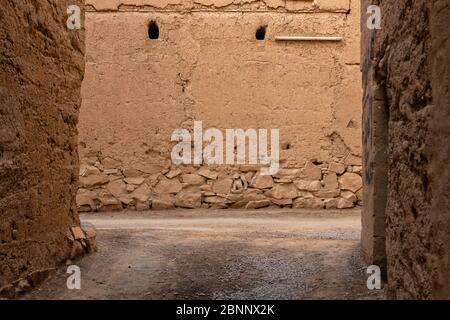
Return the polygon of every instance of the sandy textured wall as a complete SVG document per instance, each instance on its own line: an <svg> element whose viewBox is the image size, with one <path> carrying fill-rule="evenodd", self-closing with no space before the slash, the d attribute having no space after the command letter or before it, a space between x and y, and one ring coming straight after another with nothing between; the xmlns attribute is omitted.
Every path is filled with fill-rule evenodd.
<svg viewBox="0 0 450 320"><path fill-rule="evenodd" d="M450 139L450 32L448 26L448 17L450 17L450 1L433 1L431 10L432 58L433 64L432 81L434 105L430 122L431 133L429 150L432 154L432 160L430 164L431 188L433 192L431 212L431 218L433 225L433 244L432 248L437 264L436 277L433 283L433 297L450 299L450 173L450 149L447 144Z"/></svg>
<svg viewBox="0 0 450 320"><path fill-rule="evenodd" d="M182 207L260 207L272 204L302 207L352 208L362 196L361 183L361 146L359 58L359 1L88 1L86 75L83 87L83 105L80 118L81 181L78 202L80 211L120 209L124 207L135 209ZM171 134L177 127L192 130L194 120L202 120L204 128L280 128L281 150L282 171L272 177L259 177L255 167L203 168L188 166L175 167L170 162ZM275 35L319 35L342 36L343 42L274 42ZM150 41L147 35L147 26L151 20L158 22L161 39ZM256 41L255 32L261 26L267 26L266 41Z"/></svg>
<svg viewBox="0 0 450 320"><path fill-rule="evenodd" d="M367 12L369 5L378 5L378 2L370 1L362 1L361 8L362 19L361 24L362 31L361 50L361 67L363 82L363 118L362 122L363 146L363 185L362 230L361 240L363 257L367 263L380 266L386 275L386 251L385 247L386 211L388 180L388 135L389 109L386 99L386 87L384 77L378 74L373 61L378 56L372 45L379 31L369 29L366 24L370 16Z"/></svg>
<svg viewBox="0 0 450 320"><path fill-rule="evenodd" d="M449 83L448 68L450 31L443 25L448 24L449 1L379 1L383 17L382 29L371 35L367 31L364 36L373 38L365 43L366 52L371 52L373 63L368 66L370 77L365 89L374 98L373 108L386 106L388 118L387 172L388 176L386 218L386 246L389 296L393 298L450 298L449 271L450 233L449 208L449 155L447 143L449 139Z"/></svg>
<svg viewBox="0 0 450 320"><path fill-rule="evenodd" d="M75 199L78 175L77 132L76 128L81 98L80 90L84 69L84 40L80 31L68 32L66 25L68 1L16 1L2 0L0 14L0 242L0 294L15 294L26 290L42 281L52 270L71 256L74 243L70 228L79 225ZM70 1L70 4L81 4L82 1Z"/></svg>

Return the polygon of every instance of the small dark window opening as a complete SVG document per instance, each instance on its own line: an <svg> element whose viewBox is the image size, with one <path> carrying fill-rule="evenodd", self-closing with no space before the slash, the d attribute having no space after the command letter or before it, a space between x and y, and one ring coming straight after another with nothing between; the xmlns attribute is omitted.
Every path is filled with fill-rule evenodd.
<svg viewBox="0 0 450 320"><path fill-rule="evenodd" d="M262 26L258 28L256 32L256 39L260 41L265 39L266 33L266 26Z"/></svg>
<svg viewBox="0 0 450 320"><path fill-rule="evenodd" d="M313 164L318 166L323 164L323 162L316 159L312 160L312 162Z"/></svg>
<svg viewBox="0 0 450 320"><path fill-rule="evenodd" d="M148 33L149 39L150 39L154 40L159 39L159 28L156 22L152 21L151 21L148 28Z"/></svg>
<svg viewBox="0 0 450 320"><path fill-rule="evenodd" d="M291 144L288 142L286 142L282 144L282 150L287 150L291 149Z"/></svg>

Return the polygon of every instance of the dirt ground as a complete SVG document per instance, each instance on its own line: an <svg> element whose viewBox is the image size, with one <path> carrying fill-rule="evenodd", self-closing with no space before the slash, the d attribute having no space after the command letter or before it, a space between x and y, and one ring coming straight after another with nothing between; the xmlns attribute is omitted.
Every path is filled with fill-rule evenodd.
<svg viewBox="0 0 450 320"><path fill-rule="evenodd" d="M92 223L97 227L99 252L72 263L81 267L81 290L68 290L66 284L68 276L65 269L60 271L40 288L24 297L28 299L383 299L383 290L367 290L365 268L360 259L360 211L307 211L293 210L237 211L231 210L203 211L176 210L160 212L82 215L82 221Z"/></svg>

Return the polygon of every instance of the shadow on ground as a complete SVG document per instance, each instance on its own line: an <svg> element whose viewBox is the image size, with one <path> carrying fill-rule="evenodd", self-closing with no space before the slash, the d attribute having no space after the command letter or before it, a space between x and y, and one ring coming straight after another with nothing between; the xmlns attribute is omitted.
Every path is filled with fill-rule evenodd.
<svg viewBox="0 0 450 320"><path fill-rule="evenodd" d="M248 212L249 211L186 211L89 215L83 216L82 220L92 222L98 229L98 252L77 262L72 262L82 269L82 290L69 290L65 284L68 276L63 269L40 288L24 297L28 299L382 299L383 291L371 291L367 289L365 269L359 255L360 211L350 211L318 212L286 210Z"/></svg>

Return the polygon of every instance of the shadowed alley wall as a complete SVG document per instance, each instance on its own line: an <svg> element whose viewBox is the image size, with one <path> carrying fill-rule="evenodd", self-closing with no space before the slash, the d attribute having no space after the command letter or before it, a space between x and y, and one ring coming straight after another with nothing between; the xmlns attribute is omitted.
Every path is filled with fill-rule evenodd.
<svg viewBox="0 0 450 320"><path fill-rule="evenodd" d="M383 241L385 237L389 297L401 299L408 298L428 299L433 298L450 298L450 195L450 157L448 143L450 136L450 91L449 63L450 59L450 30L447 25L450 14L450 1L434 0L364 1L362 5L363 17L367 17L365 10L370 3L380 5L382 16L382 29L374 31L367 29L364 18L362 24L363 34L364 114L365 158L364 167L365 205L363 215L363 244L367 259L373 263L382 263L384 254Z"/></svg>
<svg viewBox="0 0 450 320"><path fill-rule="evenodd" d="M40 282L55 268L71 256L74 243L70 228L79 225L75 202L78 175L77 124L81 101L80 88L84 72L84 45L83 34L80 30L69 31L66 25L68 5L76 4L82 6L82 1L53 1L49 0L25 1L0 0L0 29L0 293L13 295L27 290Z"/></svg>

